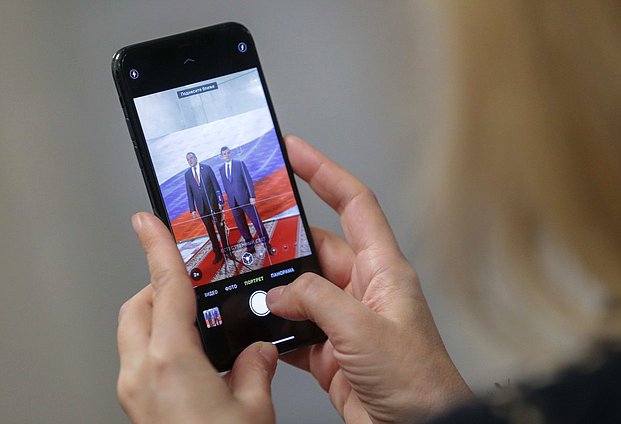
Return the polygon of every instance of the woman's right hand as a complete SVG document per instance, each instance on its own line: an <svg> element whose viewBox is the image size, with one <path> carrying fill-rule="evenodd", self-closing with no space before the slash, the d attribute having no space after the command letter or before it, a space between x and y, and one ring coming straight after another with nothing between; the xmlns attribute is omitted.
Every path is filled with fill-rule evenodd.
<svg viewBox="0 0 621 424"><path fill-rule="evenodd" d="M290 136L285 139L290 162L296 174L306 181L319 196L340 215L345 240L325 230L313 229L313 235L325 278L307 272L289 285L269 290L267 301L272 313L288 319L314 321L329 337L325 343L301 349L286 355L287 361L312 373L346 422L416 422L426 420L472 397L471 393L446 352L421 289L417 275L400 250L393 233L373 193L349 172L298 138Z"/></svg>

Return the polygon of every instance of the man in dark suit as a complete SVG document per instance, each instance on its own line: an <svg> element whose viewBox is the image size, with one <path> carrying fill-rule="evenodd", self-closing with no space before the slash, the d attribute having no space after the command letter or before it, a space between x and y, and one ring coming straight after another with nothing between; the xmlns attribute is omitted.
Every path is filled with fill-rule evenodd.
<svg viewBox="0 0 621 424"><path fill-rule="evenodd" d="M220 239L224 247L228 248L228 242L223 220L221 207L224 203L219 184L211 167L205 164L199 164L196 156L192 151L186 154L186 159L190 167L185 173L185 182L189 208L194 219L201 218L205 226L209 236L215 256L213 264L220 262L223 258L221 246L214 229L214 224L220 236ZM225 249L227 256L231 255L228 249Z"/></svg>
<svg viewBox="0 0 621 424"><path fill-rule="evenodd" d="M266 247L266 251L271 255L275 255L276 251L269 243L269 236L259 215L255 204L256 200L253 181L244 162L239 160L232 159L231 153L229 148L225 146L221 148L221 157L225 163L219 169L221 177L227 196L228 204L231 209L239 230L246 243L247 250L250 254L255 252L254 242L247 223L246 216L250 219L259 237Z"/></svg>

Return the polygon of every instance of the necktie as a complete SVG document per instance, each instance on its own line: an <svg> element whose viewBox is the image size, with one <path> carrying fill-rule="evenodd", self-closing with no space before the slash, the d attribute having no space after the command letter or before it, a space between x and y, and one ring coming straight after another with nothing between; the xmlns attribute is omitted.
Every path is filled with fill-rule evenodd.
<svg viewBox="0 0 621 424"><path fill-rule="evenodd" d="M226 169L227 173L227 179L229 179L230 181L231 177L230 179L231 173L231 168L230 170L231 164L229 163L231 162L227 163Z"/></svg>
<svg viewBox="0 0 621 424"><path fill-rule="evenodd" d="M193 167L194 175L194 176L196 183L200 185L200 183L198 175L196 169L196 167Z"/></svg>

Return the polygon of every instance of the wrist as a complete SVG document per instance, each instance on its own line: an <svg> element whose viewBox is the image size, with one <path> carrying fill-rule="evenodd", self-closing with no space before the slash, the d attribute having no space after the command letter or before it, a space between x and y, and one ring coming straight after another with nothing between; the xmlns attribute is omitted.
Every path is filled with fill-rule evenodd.
<svg viewBox="0 0 621 424"><path fill-rule="evenodd" d="M462 405L471 402L475 400L475 396L450 359L448 355L439 362L445 362L442 365L437 363L433 366L434 370L431 376L424 378L420 377L418 382L410 387L411 401L414 408L410 411L409 422L424 422L435 417L441 416ZM426 395L421 396L422 392Z"/></svg>

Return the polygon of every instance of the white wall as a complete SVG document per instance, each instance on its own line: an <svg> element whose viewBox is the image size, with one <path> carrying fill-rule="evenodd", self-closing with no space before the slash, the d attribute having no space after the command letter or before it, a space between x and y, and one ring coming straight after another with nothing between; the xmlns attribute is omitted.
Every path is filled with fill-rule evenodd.
<svg viewBox="0 0 621 424"><path fill-rule="evenodd" d="M412 210L417 193L407 180L420 162L419 145L431 142L440 120L445 72L438 49L437 18L422 2L365 0L283 0L71 1L24 0L3 4L0 27L0 217L3 241L0 250L0 409L3 423L113 423L128 422L116 401L115 386L118 363L115 339L117 312L121 304L149 280L144 259L128 223L131 213L150 208L110 74L110 57L120 46L229 20L242 22L253 32L283 131L299 134L362 177L377 193L407 255L413 260L419 247L414 243ZM280 423L340 422L325 395L309 377L281 363L273 388ZM305 188L302 192L311 224L338 230L338 219ZM431 293L430 299L442 324L441 302Z"/></svg>

